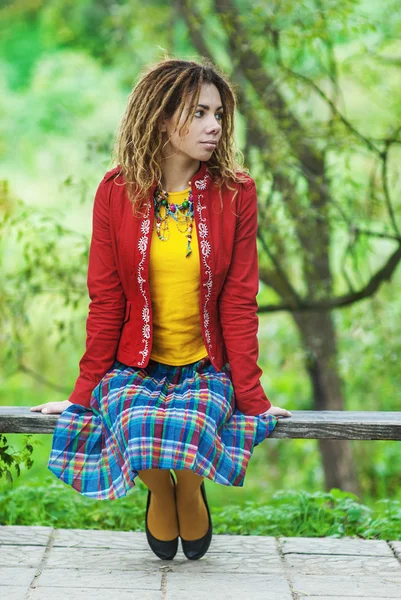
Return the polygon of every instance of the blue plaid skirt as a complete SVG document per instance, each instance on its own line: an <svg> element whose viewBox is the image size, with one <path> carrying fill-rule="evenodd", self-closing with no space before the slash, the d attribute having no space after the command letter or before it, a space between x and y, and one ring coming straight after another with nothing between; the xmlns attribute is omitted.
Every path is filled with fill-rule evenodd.
<svg viewBox="0 0 401 600"><path fill-rule="evenodd" d="M230 369L228 362L221 372L216 371L207 356L194 363L182 366L171 366L150 360L146 368L130 367L117 360L91 393L90 409L73 403L58 416L53 436L48 467L57 477L83 495L97 499L116 499L125 495L134 485L138 470L151 469L191 469L196 473L217 483L230 486L243 486L246 469L254 447L262 442L273 431L278 418L270 414L264 417L244 415L236 409Z"/></svg>

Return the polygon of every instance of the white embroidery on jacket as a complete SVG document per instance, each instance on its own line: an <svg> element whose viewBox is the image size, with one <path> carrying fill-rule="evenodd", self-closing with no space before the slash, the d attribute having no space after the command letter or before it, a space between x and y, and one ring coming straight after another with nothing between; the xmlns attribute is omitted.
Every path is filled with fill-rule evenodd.
<svg viewBox="0 0 401 600"><path fill-rule="evenodd" d="M211 336L209 327L210 323L210 315L207 306L210 299L213 282L212 270L208 262L208 258L211 252L211 245L207 238L209 234L207 225L206 224L206 218L202 216L202 211L206 210L206 206L201 204L201 200L203 199L203 194L197 194L197 210L199 217L199 232L202 260L208 277L207 282L203 284L207 289L203 309L203 316L205 331L205 336L211 355L212 351ZM209 176L207 173L203 179L195 182L195 187L202 190L206 189L207 184L206 181ZM212 360L216 359L212 354Z"/></svg>
<svg viewBox="0 0 401 600"><path fill-rule="evenodd" d="M142 310L142 343L145 347L139 352L142 356L142 360L138 364L143 365L149 352L150 324L150 315L149 306L145 290L143 285L146 281L142 276L142 272L144 268L145 258L148 245L148 236L150 229L150 220L149 218L150 206L148 203L146 213L143 221L141 225L141 231L143 235L140 238L138 242L138 248L141 255L141 259L138 266L138 272L137 279L141 293L144 299L144 306Z"/></svg>
<svg viewBox="0 0 401 600"><path fill-rule="evenodd" d="M196 181L195 182L195 187L200 190L205 190L207 186L207 180L209 177L210 176L206 173L203 179Z"/></svg>

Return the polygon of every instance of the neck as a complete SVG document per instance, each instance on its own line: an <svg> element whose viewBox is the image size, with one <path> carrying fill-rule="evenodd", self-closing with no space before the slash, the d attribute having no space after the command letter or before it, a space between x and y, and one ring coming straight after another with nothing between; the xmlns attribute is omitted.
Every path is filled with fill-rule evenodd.
<svg viewBox="0 0 401 600"><path fill-rule="evenodd" d="M199 170L201 166L201 161L193 159L185 160L184 157L174 156L170 158L164 159L163 158L161 167L162 171L162 188L168 192L175 192L182 191L188 188L190 184L189 183L192 178Z"/></svg>

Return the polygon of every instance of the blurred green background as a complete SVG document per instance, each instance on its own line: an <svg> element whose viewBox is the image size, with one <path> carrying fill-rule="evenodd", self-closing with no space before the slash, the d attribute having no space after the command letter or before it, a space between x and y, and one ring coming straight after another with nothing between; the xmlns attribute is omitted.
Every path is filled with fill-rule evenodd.
<svg viewBox="0 0 401 600"><path fill-rule="evenodd" d="M400 241L387 207L390 197L395 221L400 223L399 174L401 111L401 10L398 2L373 0L334 2L231 2L224 13L221 3L161 2L69 0L3 2L0 12L0 105L1 331L0 404L26 406L67 398L78 374L78 362L84 350L87 308L86 271L93 196L99 182L110 167L114 137L129 94L143 67L168 55L195 60L204 50L235 82L239 96L236 138L258 187L264 233L290 274L291 283L299 290L311 292L294 239L297 222L279 182L284 178L293 202L305 205L305 219L312 215L314 190L297 148L312 148L317 163L322 164L331 199L322 213L331 234L328 252L333 288L317 290L317 298L355 291L384 263ZM343 384L341 398L345 410L400 410L401 270L397 268L370 296L329 312L337 347L335 372ZM207 484L208 496L215 509L254 502L268 506L275 493L312 493L325 491L325 475L318 441L268 439L255 448L243 489ZM316 394L308 367L308 347L291 310L261 311L259 337L263 387L273 404L292 410L316 408ZM383 500L401 501L401 455L397 441L350 441L359 501L380 512ZM25 489L26 504L44 502L43 491L56 479L46 470L52 436L38 434L32 457L35 464L12 482L0 478L1 523L17 508L11 490ZM280 304L280 293L269 274L275 265L263 242L260 247L261 286L258 298L260 306ZM350 225L339 218L346 211L351 222L394 237L365 237L349 257L345 252ZM253 79L250 66L255 56L272 86L261 90ZM296 131L290 117L272 107L273 86L300 127ZM54 491L70 503L83 501L75 491L61 484ZM135 493L144 505L142 484L116 505L136 506ZM11 451L23 448L22 435L6 435ZM41 490L38 496L29 497L29 485ZM316 336L322 327L316 316ZM351 276L344 276L347 267L353 268ZM88 511L95 503L83 502Z"/></svg>

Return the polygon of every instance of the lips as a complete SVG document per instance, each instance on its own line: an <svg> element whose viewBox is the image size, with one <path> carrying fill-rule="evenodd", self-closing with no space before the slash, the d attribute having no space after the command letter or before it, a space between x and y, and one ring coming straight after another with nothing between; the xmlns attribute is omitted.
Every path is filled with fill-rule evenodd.
<svg viewBox="0 0 401 600"><path fill-rule="evenodd" d="M212 141L208 142L200 142L204 145L209 149L215 149L217 145L217 142L215 141Z"/></svg>

